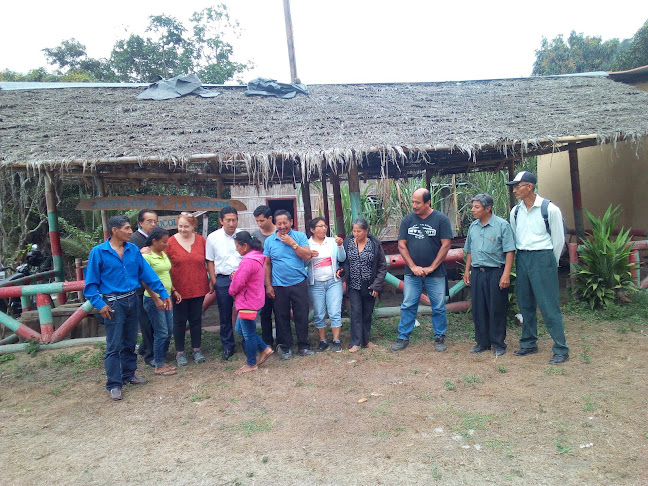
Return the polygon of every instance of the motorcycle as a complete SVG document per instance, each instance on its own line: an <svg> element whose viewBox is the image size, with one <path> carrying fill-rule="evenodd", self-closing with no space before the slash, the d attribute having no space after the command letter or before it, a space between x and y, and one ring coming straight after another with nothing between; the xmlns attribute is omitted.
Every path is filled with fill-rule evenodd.
<svg viewBox="0 0 648 486"><path fill-rule="evenodd" d="M52 269L52 257L46 258L36 244L33 244L30 250L25 258L25 262L15 268L15 273L6 278L7 271L13 269L3 266L0 262L0 288L10 286L10 282L17 280L24 277L46 271ZM20 297L13 297L9 299L0 299L0 311L10 315L16 319L20 317L22 313L22 306Z"/></svg>

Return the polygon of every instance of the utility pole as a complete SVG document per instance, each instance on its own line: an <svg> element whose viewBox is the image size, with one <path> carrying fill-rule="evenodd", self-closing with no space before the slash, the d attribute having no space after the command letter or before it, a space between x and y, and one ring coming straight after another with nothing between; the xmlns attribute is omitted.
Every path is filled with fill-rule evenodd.
<svg viewBox="0 0 648 486"><path fill-rule="evenodd" d="M283 0L285 19L286 32L288 49L290 69L291 73L291 84L300 83L297 73L295 54L294 41L290 5L290 0Z"/></svg>

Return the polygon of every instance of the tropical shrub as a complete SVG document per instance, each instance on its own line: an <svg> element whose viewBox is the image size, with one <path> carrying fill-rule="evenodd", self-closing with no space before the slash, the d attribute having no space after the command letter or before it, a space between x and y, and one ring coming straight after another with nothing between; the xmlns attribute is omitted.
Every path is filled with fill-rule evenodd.
<svg viewBox="0 0 648 486"><path fill-rule="evenodd" d="M603 216L599 219L586 210L584 211L592 227L592 237L584 242L579 255L581 263L576 266L578 295L589 304L590 308L605 308L614 303L619 292L636 290L631 278L631 268L632 264L629 260L631 237L628 230L621 229L617 237L613 240L612 236L620 213L619 206L613 209L610 205Z"/></svg>

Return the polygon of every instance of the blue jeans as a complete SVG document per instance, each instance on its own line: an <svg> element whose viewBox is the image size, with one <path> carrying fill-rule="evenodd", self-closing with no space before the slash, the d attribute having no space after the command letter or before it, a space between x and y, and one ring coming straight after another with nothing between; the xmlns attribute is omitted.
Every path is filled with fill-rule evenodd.
<svg viewBox="0 0 648 486"><path fill-rule="evenodd" d="M314 321L317 329L326 327L325 318L327 310L330 320L331 328L341 327L341 309L343 297L343 286L342 281L332 278L325 281L314 281L314 285L309 285L309 295L313 306L314 314Z"/></svg>
<svg viewBox="0 0 648 486"><path fill-rule="evenodd" d="M173 310L161 310L156 307L154 300L151 297L143 296L143 306L150 319L153 330L153 358L157 368L164 365L166 355L168 351L171 337L173 333Z"/></svg>
<svg viewBox="0 0 648 486"><path fill-rule="evenodd" d="M260 352L264 351L268 347L258 335L256 331L256 320L252 320L237 318L235 325L236 332L244 337L245 343L245 348L247 361L246 362L248 366L255 366L257 362L257 351Z"/></svg>
<svg viewBox="0 0 648 486"><path fill-rule="evenodd" d="M111 319L102 319L105 326L106 336L106 347L104 363L107 378L106 389L121 388L123 384L133 378L137 367L137 357L135 353L138 331L138 321L140 310L140 295L134 294L128 297L107 303L115 311Z"/></svg>
<svg viewBox="0 0 648 486"><path fill-rule="evenodd" d="M431 277L433 276L420 277L412 275L404 275L404 293L403 302L400 307L401 313L401 317L398 328L399 335L398 339L409 339L411 333L414 328L420 296L423 290L423 285L431 302L432 312L431 318L435 336L435 338L445 334L447 327L446 309L445 305L446 283L445 277Z"/></svg>

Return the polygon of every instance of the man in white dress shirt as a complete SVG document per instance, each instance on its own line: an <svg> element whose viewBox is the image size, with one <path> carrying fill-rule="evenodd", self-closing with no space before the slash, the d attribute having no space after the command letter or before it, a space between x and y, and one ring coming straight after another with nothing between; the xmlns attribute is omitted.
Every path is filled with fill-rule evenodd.
<svg viewBox="0 0 648 486"><path fill-rule="evenodd" d="M517 252L516 259L516 295L523 318L522 335L520 341L520 348L513 353L517 356L524 356L538 352L537 341L537 307L539 307L547 329L554 341L553 356L550 360L550 364L561 364L569 359L569 348L566 343L563 321L559 305L559 288L557 268L565 241L564 225L560 209L556 205L534 193L537 180L535 175L527 171L521 171L507 185L513 186L513 193L520 202L511 209L510 222L514 234Z"/></svg>
<svg viewBox="0 0 648 486"><path fill-rule="evenodd" d="M208 236L206 244L206 256L210 281L215 282L214 289L216 294L219 311L220 327L220 336L223 348L222 359L227 361L235 351L235 342L233 333L232 316L234 301L229 292L229 286L231 282L231 275L237 268L241 258L235 248L234 236L237 232L238 216L236 209L229 206L220 211L220 220L221 228L213 232Z"/></svg>

